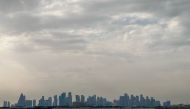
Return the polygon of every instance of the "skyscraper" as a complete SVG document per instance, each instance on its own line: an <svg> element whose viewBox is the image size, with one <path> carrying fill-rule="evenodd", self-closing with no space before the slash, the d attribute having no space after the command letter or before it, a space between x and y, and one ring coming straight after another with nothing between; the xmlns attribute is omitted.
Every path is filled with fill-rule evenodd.
<svg viewBox="0 0 190 109"><path fill-rule="evenodd" d="M56 94L54 97L53 106L57 106L58 102L58 99Z"/></svg>
<svg viewBox="0 0 190 109"><path fill-rule="evenodd" d="M37 106L36 105L36 100L34 98L33 103L33 107Z"/></svg>
<svg viewBox="0 0 190 109"><path fill-rule="evenodd" d="M150 107L150 100L148 96L146 96L145 103L145 107Z"/></svg>
<svg viewBox="0 0 190 109"><path fill-rule="evenodd" d="M72 93L70 91L68 94L68 99L67 97L68 102L68 106L72 106Z"/></svg>
<svg viewBox="0 0 190 109"><path fill-rule="evenodd" d="M7 106L7 107L11 107L11 105L10 101L8 101Z"/></svg>
<svg viewBox="0 0 190 109"><path fill-rule="evenodd" d="M126 93L125 92L124 97L123 101L124 99L123 103L124 101L124 106L129 107L130 103L130 99L128 94Z"/></svg>
<svg viewBox="0 0 190 109"><path fill-rule="evenodd" d="M83 103L84 105L85 101L85 96L83 95L81 95L81 103Z"/></svg>
<svg viewBox="0 0 190 109"><path fill-rule="evenodd" d="M23 94L22 92L19 98L18 102L16 106L19 107L24 107L25 106L26 98Z"/></svg>
<svg viewBox="0 0 190 109"><path fill-rule="evenodd" d="M26 100L25 103L25 107L30 108L32 108L32 100Z"/></svg>
<svg viewBox="0 0 190 109"><path fill-rule="evenodd" d="M80 100L80 96L78 95L76 95L76 102L78 103L82 102Z"/></svg>
<svg viewBox="0 0 190 109"><path fill-rule="evenodd" d="M4 101L3 103L3 107L9 108L10 106L10 102L8 101Z"/></svg>
<svg viewBox="0 0 190 109"><path fill-rule="evenodd" d="M47 106L52 106L52 97L49 97L47 101Z"/></svg>
<svg viewBox="0 0 190 109"><path fill-rule="evenodd" d="M141 108L143 106L145 106L145 99L141 93L140 98L140 104Z"/></svg>
<svg viewBox="0 0 190 109"><path fill-rule="evenodd" d="M171 102L169 101L165 101L164 103L163 101L163 106L166 107L170 107L171 106Z"/></svg>
<svg viewBox="0 0 190 109"><path fill-rule="evenodd" d="M38 107L39 106L46 106L45 101L45 99L43 95L39 101Z"/></svg>
<svg viewBox="0 0 190 109"><path fill-rule="evenodd" d="M63 92L59 97L59 106L65 106L67 103L66 97L66 93Z"/></svg>
<svg viewBox="0 0 190 109"><path fill-rule="evenodd" d="M130 100L130 107L134 107L135 105L135 97L132 93Z"/></svg>
<svg viewBox="0 0 190 109"><path fill-rule="evenodd" d="M135 105L136 107L140 106L139 96L136 96L135 99Z"/></svg>

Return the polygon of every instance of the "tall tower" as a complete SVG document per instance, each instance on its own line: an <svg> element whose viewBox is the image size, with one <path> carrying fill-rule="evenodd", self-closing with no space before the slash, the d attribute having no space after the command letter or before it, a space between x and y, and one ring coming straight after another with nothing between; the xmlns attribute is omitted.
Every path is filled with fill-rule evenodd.
<svg viewBox="0 0 190 109"><path fill-rule="evenodd" d="M18 101L17 106L20 107L24 107L25 105L26 98L23 94L22 92L21 94Z"/></svg>
<svg viewBox="0 0 190 109"><path fill-rule="evenodd" d="M65 106L67 102L66 97L66 93L64 91L59 97L59 106Z"/></svg>
<svg viewBox="0 0 190 109"><path fill-rule="evenodd" d="M34 98L33 103L33 107L37 106L36 105L36 100Z"/></svg>
<svg viewBox="0 0 190 109"><path fill-rule="evenodd" d="M72 95L70 91L68 94L68 105L71 106L72 106Z"/></svg>
<svg viewBox="0 0 190 109"><path fill-rule="evenodd" d="M53 106L57 106L58 102L58 99L56 94L54 97Z"/></svg>
<svg viewBox="0 0 190 109"><path fill-rule="evenodd" d="M83 95L81 95L81 103L83 103L84 105L85 101L85 96Z"/></svg>
<svg viewBox="0 0 190 109"><path fill-rule="evenodd" d="M80 97L79 95L76 95L76 102L79 103L81 102Z"/></svg>
<svg viewBox="0 0 190 109"><path fill-rule="evenodd" d="M47 101L48 101L47 105L48 103L48 106L52 106L52 97L49 97Z"/></svg>

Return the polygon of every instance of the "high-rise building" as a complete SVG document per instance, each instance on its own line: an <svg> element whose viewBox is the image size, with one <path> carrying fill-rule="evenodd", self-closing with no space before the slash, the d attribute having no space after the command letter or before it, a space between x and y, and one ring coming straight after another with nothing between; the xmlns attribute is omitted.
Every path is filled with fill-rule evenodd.
<svg viewBox="0 0 190 109"><path fill-rule="evenodd" d="M58 99L56 94L54 97L53 106L57 106L58 104Z"/></svg>
<svg viewBox="0 0 190 109"><path fill-rule="evenodd" d="M131 95L130 101L129 105L131 106L129 107L134 107L135 105L135 96L133 95Z"/></svg>
<svg viewBox="0 0 190 109"><path fill-rule="evenodd" d="M152 96L150 99L150 107L155 107L155 103L156 105L155 101L156 102L154 98Z"/></svg>
<svg viewBox="0 0 190 109"><path fill-rule="evenodd" d="M7 101L4 101L3 103L3 107L7 107Z"/></svg>
<svg viewBox="0 0 190 109"><path fill-rule="evenodd" d="M120 96L118 103L118 106L129 107L130 103L129 95L126 93L125 92L124 96Z"/></svg>
<svg viewBox="0 0 190 109"><path fill-rule="evenodd" d="M92 98L92 106L96 106L96 101L97 103L96 96L97 95L93 95Z"/></svg>
<svg viewBox="0 0 190 109"><path fill-rule="evenodd" d="M34 98L33 103L33 107L38 106L36 104L36 100Z"/></svg>
<svg viewBox="0 0 190 109"><path fill-rule="evenodd" d="M59 106L66 106L67 102L66 97L66 93L62 93L59 97Z"/></svg>
<svg viewBox="0 0 190 109"><path fill-rule="evenodd" d="M106 99L102 97L97 97L96 105L99 106L105 106L106 102Z"/></svg>
<svg viewBox="0 0 190 109"><path fill-rule="evenodd" d="M43 95L42 97L39 101L39 105L38 106L44 107L48 107L52 106L52 97L49 97L46 101Z"/></svg>
<svg viewBox="0 0 190 109"><path fill-rule="evenodd" d="M80 100L80 96L78 95L76 95L76 102L78 103L82 102Z"/></svg>
<svg viewBox="0 0 190 109"><path fill-rule="evenodd" d="M68 99L67 97L68 102L68 106L72 106L72 93L70 91L68 94Z"/></svg>
<svg viewBox="0 0 190 109"><path fill-rule="evenodd" d="M81 95L81 103L83 103L84 105L85 101L85 96L83 95Z"/></svg>
<svg viewBox="0 0 190 109"><path fill-rule="evenodd" d="M160 101L155 101L155 107L160 106L161 106L161 105Z"/></svg>
<svg viewBox="0 0 190 109"><path fill-rule="evenodd" d="M3 107L9 108L10 106L10 102L8 101L4 101L3 103Z"/></svg>
<svg viewBox="0 0 190 109"><path fill-rule="evenodd" d="M7 106L7 107L11 107L11 105L10 101L8 101Z"/></svg>
<svg viewBox="0 0 190 109"><path fill-rule="evenodd" d="M135 107L141 106L140 105L139 96L136 96L135 99Z"/></svg>
<svg viewBox="0 0 190 109"><path fill-rule="evenodd" d="M164 103L163 101L163 106L166 107L170 107L171 106L171 102L169 101L165 101Z"/></svg>
<svg viewBox="0 0 190 109"><path fill-rule="evenodd" d="M87 102L86 102L88 106L96 106L96 95L92 95L94 96L90 96L87 98Z"/></svg>
<svg viewBox="0 0 190 109"><path fill-rule="evenodd" d="M42 106L40 107L46 106L45 99L43 95L39 101L39 102L38 106Z"/></svg>
<svg viewBox="0 0 190 109"><path fill-rule="evenodd" d="M143 106L145 106L145 99L141 93L140 98L140 104L141 108Z"/></svg>
<svg viewBox="0 0 190 109"><path fill-rule="evenodd" d="M145 103L145 107L151 107L150 104L150 100L148 96L146 96Z"/></svg>
<svg viewBox="0 0 190 109"><path fill-rule="evenodd" d="M30 108L34 107L33 106L32 100L26 100L25 103L25 107Z"/></svg>
<svg viewBox="0 0 190 109"><path fill-rule="evenodd" d="M22 92L19 98L18 102L16 106L19 107L24 107L25 105L26 99L25 94L24 96Z"/></svg>
<svg viewBox="0 0 190 109"><path fill-rule="evenodd" d="M52 106L52 97L49 97L47 101L47 106Z"/></svg>
<svg viewBox="0 0 190 109"><path fill-rule="evenodd" d="M125 92L123 99L124 101L123 102L124 104L123 105L127 107L130 107L131 102L130 101L129 95L126 93Z"/></svg>

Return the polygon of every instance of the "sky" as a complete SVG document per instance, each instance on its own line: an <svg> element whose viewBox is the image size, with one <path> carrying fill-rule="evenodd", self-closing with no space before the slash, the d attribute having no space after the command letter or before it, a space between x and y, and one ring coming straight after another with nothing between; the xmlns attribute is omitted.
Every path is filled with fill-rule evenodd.
<svg viewBox="0 0 190 109"><path fill-rule="evenodd" d="M111 100L126 92L126 93L138 95L142 94L155 97L160 100L171 100L173 104L182 103L190 103L190 89L189 85L190 81L190 35L190 22L189 18L190 0L0 0L0 103L4 100L9 100L14 104L22 92L27 95L27 99L37 99L44 95L47 97L64 92L72 91L75 94L93 95L94 94L107 97Z"/></svg>

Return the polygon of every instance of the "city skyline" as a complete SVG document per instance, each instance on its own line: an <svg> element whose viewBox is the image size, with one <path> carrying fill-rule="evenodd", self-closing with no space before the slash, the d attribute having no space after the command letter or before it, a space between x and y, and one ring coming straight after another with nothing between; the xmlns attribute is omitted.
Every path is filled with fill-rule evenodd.
<svg viewBox="0 0 190 109"><path fill-rule="evenodd" d="M54 95L53 97L49 96L50 97L40 96L42 97L38 100L39 99L28 99L22 92L20 95L16 103L12 103L9 101L4 101L2 107L14 108L16 107L25 108L44 107L87 107L85 106L94 107L111 107L115 106L124 107L155 107L162 106L167 107L171 106L171 101L169 100L162 102L158 100L153 97L147 96L142 95L144 94L136 95L132 95L134 94L129 95L126 93L111 101L106 98L102 96L98 96L95 94L91 96L79 95L72 95L72 92L63 92L59 95Z"/></svg>
<svg viewBox="0 0 190 109"><path fill-rule="evenodd" d="M22 92L28 94L28 98L40 98L41 95L48 96L57 93L68 92L70 91L76 94L80 94L91 95L95 94L106 97L111 100L121 94L127 92L135 95L141 94L153 96L163 102L167 99L171 100L173 104L190 104L190 89L189 85L190 81L190 35L190 18L190 0L0 0L0 104L4 99L12 102L17 101L18 95Z"/></svg>

